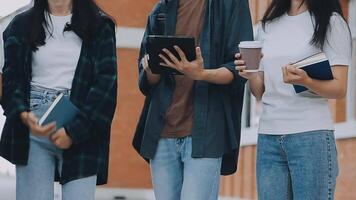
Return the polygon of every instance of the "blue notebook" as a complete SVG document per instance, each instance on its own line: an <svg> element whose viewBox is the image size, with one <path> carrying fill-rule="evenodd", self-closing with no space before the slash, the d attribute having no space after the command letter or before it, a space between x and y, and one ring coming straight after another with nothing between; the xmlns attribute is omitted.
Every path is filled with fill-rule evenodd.
<svg viewBox="0 0 356 200"><path fill-rule="evenodd" d="M330 80L334 79L330 63L329 62L324 53L318 53L303 59L297 62L293 63L293 65L295 65L299 68L304 70L311 78L319 80ZM305 87L300 85L293 85L294 89L297 94L309 90Z"/></svg>
<svg viewBox="0 0 356 200"><path fill-rule="evenodd" d="M39 121L40 126L48 124L55 121L56 123L57 129L59 129L65 126L68 122L72 121L79 111L79 109L68 99L70 98L65 97L63 93L61 93L54 101L48 109L43 115Z"/></svg>

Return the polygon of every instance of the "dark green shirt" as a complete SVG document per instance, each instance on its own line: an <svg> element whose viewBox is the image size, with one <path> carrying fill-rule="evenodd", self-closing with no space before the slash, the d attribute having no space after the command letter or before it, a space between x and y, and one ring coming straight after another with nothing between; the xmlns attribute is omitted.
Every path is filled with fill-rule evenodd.
<svg viewBox="0 0 356 200"><path fill-rule="evenodd" d="M102 16L95 38L89 42L83 42L80 56L71 89L71 101L80 109L80 113L76 116L74 120L65 126L66 132L73 139L73 144L71 148L63 152L63 160L62 175L59 180L63 184L76 179L97 175L97 184L105 184L107 181L109 152L110 134L111 126L116 106L117 88L117 65L115 31L115 25L109 18ZM31 65L32 49L27 40L31 25L28 20L31 10L30 10L15 17L5 31L3 37L4 41L5 63L3 70L3 98L1 104L3 107L6 119L0 143L0 155L9 161L16 165L26 165L28 160L29 146L29 130L20 120L19 114L24 111L29 111L30 86L32 69Z"/></svg>

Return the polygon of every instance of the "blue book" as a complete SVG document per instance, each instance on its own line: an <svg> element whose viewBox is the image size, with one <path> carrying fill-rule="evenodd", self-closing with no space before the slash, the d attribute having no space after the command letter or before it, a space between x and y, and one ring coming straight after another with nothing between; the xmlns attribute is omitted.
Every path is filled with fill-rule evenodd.
<svg viewBox="0 0 356 200"><path fill-rule="evenodd" d="M40 119L39 122L40 126L45 125L55 121L57 129L59 129L63 127L69 122L73 120L75 116L79 113L79 109L68 99L70 98L65 97L63 93L61 93L54 101L48 109L43 115Z"/></svg>
<svg viewBox="0 0 356 200"><path fill-rule="evenodd" d="M334 79L330 63L329 62L324 53L318 53L303 59L297 62L296 62L292 64L296 66L299 68L304 70L311 78L319 80L330 80ZM305 87L300 85L293 85L294 89L297 94L309 90Z"/></svg>

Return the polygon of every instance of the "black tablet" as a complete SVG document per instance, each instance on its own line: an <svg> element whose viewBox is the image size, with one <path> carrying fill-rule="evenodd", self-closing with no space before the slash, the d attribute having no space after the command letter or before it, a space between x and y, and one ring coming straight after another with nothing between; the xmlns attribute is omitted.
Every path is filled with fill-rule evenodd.
<svg viewBox="0 0 356 200"><path fill-rule="evenodd" d="M166 74L181 75L181 73L174 69L160 65L160 63L164 62L159 56L159 54L166 55L163 51L164 47L165 48L172 52L179 60L180 58L174 47L175 45L180 47L185 54L188 60L192 61L196 59L195 44L195 39L192 37L170 36L154 35L149 35L148 40L146 46L146 52L149 56L149 65L153 73L158 74Z"/></svg>

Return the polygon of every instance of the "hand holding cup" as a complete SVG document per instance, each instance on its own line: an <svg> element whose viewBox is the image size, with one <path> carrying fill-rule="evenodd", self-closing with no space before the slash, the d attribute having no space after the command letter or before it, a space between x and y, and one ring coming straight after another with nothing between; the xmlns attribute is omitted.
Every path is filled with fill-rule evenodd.
<svg viewBox="0 0 356 200"><path fill-rule="evenodd" d="M242 54L238 53L235 55L236 61L235 59L234 63L236 66L236 70L240 71L239 72L239 75L244 78L249 80L254 78L257 77L258 73L252 73L247 71L246 68L245 62L246 61L242 60L241 55Z"/></svg>

